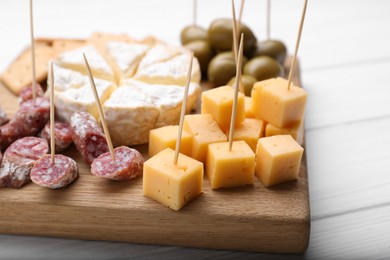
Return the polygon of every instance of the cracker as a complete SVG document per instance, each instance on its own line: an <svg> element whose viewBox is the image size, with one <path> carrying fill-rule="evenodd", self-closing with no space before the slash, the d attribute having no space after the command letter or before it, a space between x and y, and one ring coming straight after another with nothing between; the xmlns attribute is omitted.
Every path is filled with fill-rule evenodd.
<svg viewBox="0 0 390 260"><path fill-rule="evenodd" d="M83 46L87 43L86 42L85 40L67 39L54 39L52 43L52 45L54 57L56 57L63 53L64 52L69 51Z"/></svg>
<svg viewBox="0 0 390 260"><path fill-rule="evenodd" d="M11 63L1 76L1 79L4 83L14 94L19 95L20 91L27 86L32 84L32 74L31 55L31 51L30 47L28 47ZM35 47L36 73L36 78L37 82L42 82L46 80L47 76L48 68L47 64L53 57L53 51L51 47L48 43L42 42L36 42Z"/></svg>

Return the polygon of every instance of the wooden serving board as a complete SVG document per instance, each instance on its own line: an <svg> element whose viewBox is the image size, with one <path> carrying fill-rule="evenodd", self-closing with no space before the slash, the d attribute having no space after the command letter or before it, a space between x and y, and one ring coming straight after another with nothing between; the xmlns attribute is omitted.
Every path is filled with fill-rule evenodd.
<svg viewBox="0 0 390 260"><path fill-rule="evenodd" d="M163 206L157 202L143 196L142 178L128 182L117 182L99 178L90 174L90 168L82 160L78 152L72 147L65 152L79 163L80 177L69 187L57 190L51 190L31 183L20 189L0 188L0 233L8 234L47 236L82 239L119 241L139 243L220 249L224 249L280 253L303 253L308 245L310 230L310 217L306 157L304 153L298 180L266 189L256 177L254 187L246 187L215 191L211 190L207 177L205 177L204 193L177 212ZM18 106L17 98L0 83L0 104L12 117ZM147 146L139 146L138 148L147 158ZM300 85L298 71L293 82Z"/></svg>

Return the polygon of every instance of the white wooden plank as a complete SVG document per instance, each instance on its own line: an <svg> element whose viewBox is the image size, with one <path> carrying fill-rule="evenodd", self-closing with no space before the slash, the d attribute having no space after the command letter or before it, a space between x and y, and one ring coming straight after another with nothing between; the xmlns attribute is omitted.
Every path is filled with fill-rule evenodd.
<svg viewBox="0 0 390 260"><path fill-rule="evenodd" d="M390 137L389 133L390 127L390 117L385 119L341 125L306 132L306 147L308 163L310 202L311 212L313 220L352 211L356 211L377 205L381 205L389 202L390 188Z"/></svg>
<svg viewBox="0 0 390 260"><path fill-rule="evenodd" d="M309 259L389 259L390 253L390 237L389 233L390 227L390 204L385 206L343 215L335 217L318 220L312 222L312 232L309 249L307 251L305 256Z"/></svg>
<svg viewBox="0 0 390 260"><path fill-rule="evenodd" d="M360 64L348 67L314 71L302 74L303 86L309 92L308 102L306 110L306 126L308 130L315 128L327 127L336 124L340 124L373 118L388 116L390 115L390 93L389 89L390 85L390 73L388 73L390 66L390 62L376 62L378 63L368 65Z"/></svg>

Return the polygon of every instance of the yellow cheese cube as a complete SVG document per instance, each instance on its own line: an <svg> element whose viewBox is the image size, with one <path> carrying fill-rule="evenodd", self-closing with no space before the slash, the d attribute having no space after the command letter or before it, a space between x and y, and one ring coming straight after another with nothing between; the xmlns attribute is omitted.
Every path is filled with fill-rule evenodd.
<svg viewBox="0 0 390 260"><path fill-rule="evenodd" d="M259 139L256 151L256 175L266 187L297 179L299 172L303 149L290 135L279 135L275 136L267 137Z"/></svg>
<svg viewBox="0 0 390 260"><path fill-rule="evenodd" d="M191 134L192 138L192 148L191 157L199 161L204 162L206 161L207 149L208 144L218 142L222 142L227 141L227 137L222 131L214 119L210 114L196 114L192 115L186 115L184 119L184 130Z"/></svg>
<svg viewBox="0 0 390 260"><path fill-rule="evenodd" d="M234 89L229 86L222 86L206 91L202 92L201 102L202 100L201 109L201 114L211 114L217 122L220 128L225 131L230 127L234 95ZM237 105L236 120L235 124L237 125L243 121L245 117L245 111L244 96L242 93L238 93Z"/></svg>
<svg viewBox="0 0 390 260"><path fill-rule="evenodd" d="M273 83L269 85L259 82L255 83L252 92L252 108L256 118L258 118L268 122L278 127L282 128L302 120L304 113L307 97L307 93L302 88L291 85L289 91L287 88L287 80L277 78Z"/></svg>
<svg viewBox="0 0 390 260"><path fill-rule="evenodd" d="M303 120L298 122L284 128L280 128L271 124L267 124L265 128L265 136L267 137L277 135L290 135L296 140L299 145L303 145L304 127Z"/></svg>
<svg viewBox="0 0 390 260"><path fill-rule="evenodd" d="M255 160L255 154L247 144L243 141L234 141L232 147L232 151L229 151L229 142L216 143L208 145L208 151L206 167L206 172L212 189L235 187L249 185L253 185L254 180Z"/></svg>
<svg viewBox="0 0 390 260"><path fill-rule="evenodd" d="M144 163L143 174L143 187L144 195L174 210L179 210L190 201L202 193L203 189L203 163L202 163L182 154L179 154L177 165L173 163L175 151L169 148L167 148L151 158Z"/></svg>
<svg viewBox="0 0 390 260"><path fill-rule="evenodd" d="M154 129L150 131L149 138L149 158L155 155L161 151L167 148L173 149L174 151L176 147L176 143L179 127L178 125L169 125L171 126L166 126ZM192 137L187 131L183 130L181 138L180 149L180 153L184 154L191 157Z"/></svg>
<svg viewBox="0 0 390 260"><path fill-rule="evenodd" d="M245 96L245 117L248 118L255 118L255 116L252 109L252 98L247 96Z"/></svg>
<svg viewBox="0 0 390 260"><path fill-rule="evenodd" d="M264 136L264 128L265 124L262 120L250 118L246 118L241 124L235 127L233 135L233 139L234 141L241 140L245 141L250 147L253 151L254 153L256 150L256 146L259 139L259 138ZM230 131L228 130L226 134L228 137Z"/></svg>

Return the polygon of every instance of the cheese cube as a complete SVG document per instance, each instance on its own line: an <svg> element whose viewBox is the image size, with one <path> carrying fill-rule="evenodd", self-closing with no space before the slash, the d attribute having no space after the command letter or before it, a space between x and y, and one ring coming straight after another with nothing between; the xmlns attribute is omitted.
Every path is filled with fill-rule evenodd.
<svg viewBox="0 0 390 260"><path fill-rule="evenodd" d="M144 195L174 210L179 210L190 201L203 192L203 165L202 163L182 154L179 154L177 165L173 163L175 151L171 149L167 148L151 158L144 163L143 174L143 187Z"/></svg>
<svg viewBox="0 0 390 260"><path fill-rule="evenodd" d="M307 93L301 88L291 85L289 91L287 88L287 80L277 78L271 85L263 84L260 82L255 83L252 92L252 108L256 118L258 118L268 122L278 127L282 128L302 120L304 113L307 97Z"/></svg>
<svg viewBox="0 0 390 260"><path fill-rule="evenodd" d="M259 139L256 151L256 175L266 187L290 181L297 179L299 172L301 160L303 153L303 148L289 135L278 135L276 136L267 137Z"/></svg>
<svg viewBox="0 0 390 260"><path fill-rule="evenodd" d="M255 116L252 109L252 98L247 96L245 96L245 101L244 99L245 106L244 104L245 108L245 117L248 118L255 118Z"/></svg>
<svg viewBox="0 0 390 260"><path fill-rule="evenodd" d="M299 145L303 145L304 127L303 121L298 122L284 128L280 128L275 126L271 124L267 124L265 128L265 136L267 137L277 135L290 135L296 140Z"/></svg>
<svg viewBox="0 0 390 260"><path fill-rule="evenodd" d="M201 109L201 114L211 114L217 122L221 129L225 131L230 127L231 118L233 105L234 93L234 89L229 86L222 86L206 91L202 92L201 102L202 100ZM242 93L238 93L236 119L235 125L239 125L245 118L245 111L244 96Z"/></svg>
<svg viewBox="0 0 390 260"><path fill-rule="evenodd" d="M229 152L229 142L215 143L209 145L208 150L206 168L206 172L212 189L236 187L238 186L253 185L254 180L255 160L255 154L247 144L245 141L233 141L232 150Z"/></svg>
<svg viewBox="0 0 390 260"><path fill-rule="evenodd" d="M178 136L179 126L177 125L170 125L151 130L149 136L149 158L155 155L161 151L167 148L171 148L171 149L175 150L177 137ZM191 157L192 137L187 131L183 130L181 138L180 149L180 153L184 154Z"/></svg>
<svg viewBox="0 0 390 260"><path fill-rule="evenodd" d="M196 114L192 115L186 115L184 118L184 130L190 133L192 137L192 148L191 157L199 161L204 162L206 161L207 149L208 144L213 143L219 142L223 142L227 141L227 138L211 115L209 114Z"/></svg>
<svg viewBox="0 0 390 260"><path fill-rule="evenodd" d="M256 150L256 146L259 139L260 138L264 136L264 127L265 125L263 121L258 119L246 118L241 124L235 127L233 135L233 139L234 141L241 140L245 141L250 147L253 151L254 153ZM230 130L228 130L226 134L228 137L229 135Z"/></svg>

